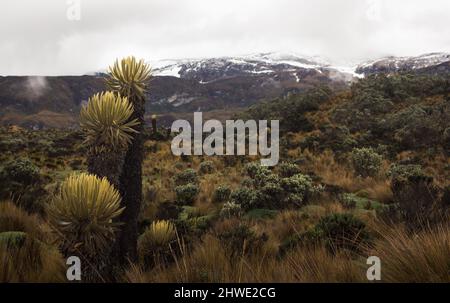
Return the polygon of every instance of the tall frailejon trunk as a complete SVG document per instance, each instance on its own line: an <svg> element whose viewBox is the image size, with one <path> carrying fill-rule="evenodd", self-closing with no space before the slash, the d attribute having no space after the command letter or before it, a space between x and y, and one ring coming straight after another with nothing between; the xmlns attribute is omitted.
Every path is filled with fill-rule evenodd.
<svg viewBox="0 0 450 303"><path fill-rule="evenodd" d="M137 257L138 217L141 206L142 196L142 173L143 151L143 137L145 106L145 98L131 97L130 100L134 107L134 112L130 119L137 119L140 124L134 129L139 132L133 135L132 142L128 148L124 161L121 175L119 179L119 191L122 197L122 204L125 208L119 219L120 222L123 222L117 239L116 248L116 255L120 263L124 264L129 261L135 261Z"/></svg>
<svg viewBox="0 0 450 303"><path fill-rule="evenodd" d="M128 146L119 180L119 189L122 199L122 205L125 209L118 220L121 224L119 233L116 239L113 253L111 259L116 260L122 265L137 259L138 217L141 206L142 194L142 177L144 116L145 110L145 92L147 84L146 81L150 78L151 69L142 59L138 61L133 57L128 57L121 60L116 60L115 64L109 68L109 76L106 80L108 87L115 92L128 99L133 106L133 113L130 118L131 122L134 118L139 125L133 129L138 132L132 135L131 142Z"/></svg>
<svg viewBox="0 0 450 303"><path fill-rule="evenodd" d="M121 175L124 161L125 155L123 151L114 151L104 151L98 152L90 151L87 157L87 164L89 173L97 175L99 177L106 177L111 184L117 189L119 189L120 185L119 179Z"/></svg>

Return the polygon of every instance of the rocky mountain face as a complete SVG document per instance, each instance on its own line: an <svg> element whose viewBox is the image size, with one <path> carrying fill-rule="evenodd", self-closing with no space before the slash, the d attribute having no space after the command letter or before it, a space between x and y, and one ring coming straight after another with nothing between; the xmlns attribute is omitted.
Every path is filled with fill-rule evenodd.
<svg viewBox="0 0 450 303"><path fill-rule="evenodd" d="M262 53L245 56L202 59L166 60L150 63L154 71L154 76L149 83L150 90L147 96L147 111L153 113L183 113L187 112L238 109L263 101L300 92L321 84L325 84L335 89L345 88L353 81L364 75L383 72L388 73L408 70L425 73L449 73L450 54L430 54L418 57L386 58L361 64L357 68L347 67L337 67L318 57L311 57L293 54L271 53ZM81 105L94 93L105 90L102 74L81 76L41 77L0 77L0 123L11 123L34 127L49 126L57 126L61 123L63 127L76 125L76 118Z"/></svg>

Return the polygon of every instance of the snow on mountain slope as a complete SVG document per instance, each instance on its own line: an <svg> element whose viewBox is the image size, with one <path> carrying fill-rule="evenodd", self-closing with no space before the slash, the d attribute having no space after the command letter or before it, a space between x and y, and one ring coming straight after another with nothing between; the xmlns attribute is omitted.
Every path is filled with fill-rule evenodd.
<svg viewBox="0 0 450 303"><path fill-rule="evenodd" d="M251 74L268 74L286 71L294 72L300 69L312 69L321 72L321 69L331 66L327 61L319 57L312 57L300 55L284 53L257 53L243 56L200 59L164 60L149 63L153 66L154 75L159 76L171 76L190 79L194 79L202 83L213 81L220 79Z"/></svg>

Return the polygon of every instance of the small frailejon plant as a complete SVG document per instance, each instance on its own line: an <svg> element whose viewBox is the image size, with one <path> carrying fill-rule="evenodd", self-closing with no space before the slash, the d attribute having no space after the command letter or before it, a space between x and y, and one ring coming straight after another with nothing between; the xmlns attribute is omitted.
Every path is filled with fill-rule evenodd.
<svg viewBox="0 0 450 303"><path fill-rule="evenodd" d="M48 204L47 211L51 225L57 232L62 242L62 249L67 255L80 253L87 258L94 258L107 255L114 241L115 233L119 224L113 220L122 213L123 209L120 204L121 198L118 192L109 182L105 177L101 179L94 175L83 173L82 174L69 176L61 185L60 193Z"/></svg>
<svg viewBox="0 0 450 303"><path fill-rule="evenodd" d="M380 171L383 158L371 148L356 148L352 150L351 157L354 169L357 175L364 177L373 177L377 175Z"/></svg>
<svg viewBox="0 0 450 303"><path fill-rule="evenodd" d="M176 240L176 230L175 226L172 222L164 220L159 221L155 221L145 230L143 234L139 236L138 241L138 253L140 261L144 263L147 266L152 265L159 261L163 261L165 256L170 253L170 244Z"/></svg>

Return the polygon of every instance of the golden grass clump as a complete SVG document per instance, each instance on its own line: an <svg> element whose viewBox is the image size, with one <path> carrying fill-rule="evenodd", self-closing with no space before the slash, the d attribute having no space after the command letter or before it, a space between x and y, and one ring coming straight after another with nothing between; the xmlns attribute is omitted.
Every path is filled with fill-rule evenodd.
<svg viewBox="0 0 450 303"><path fill-rule="evenodd" d="M119 192L110 184L106 178L101 179L94 175L83 173L78 175L71 175L62 183L60 192L47 207L49 217L51 225L57 230L63 241L68 249L76 247L80 247L84 251L94 255L105 250L111 243L118 223L112 220L121 214L124 208L120 207L121 198Z"/></svg>
<svg viewBox="0 0 450 303"><path fill-rule="evenodd" d="M33 282L37 283L42 282L63 282L65 278L65 264L62 256L57 249L31 237L23 232L4 232L0 234L0 283L10 282Z"/></svg>
<svg viewBox="0 0 450 303"><path fill-rule="evenodd" d="M105 92L101 93L95 94L89 99L89 103L80 110L80 123L81 127L86 133L86 141L90 146L111 148L124 148L132 141L132 134L137 132L132 128L140 123L136 119L130 120L130 118L133 113L133 106L126 97L122 97L112 92Z"/></svg>
<svg viewBox="0 0 450 303"><path fill-rule="evenodd" d="M113 66L109 66L109 76L106 80L108 87L112 90L118 92L124 96L131 96L131 94L135 94L137 98L142 98L144 95L146 86L145 81L151 76L151 70L148 64L145 63L142 59L138 61L135 57L131 56L116 61Z"/></svg>
<svg viewBox="0 0 450 303"><path fill-rule="evenodd" d="M434 228L429 228L416 234L410 234L401 226L383 230L380 234L380 239L376 242L372 254L377 256L381 259L382 265L382 281L387 282L414 283L423 282L450 283L450 227L447 223L446 225L440 225Z"/></svg>
<svg viewBox="0 0 450 303"><path fill-rule="evenodd" d="M349 282L363 282L367 281L365 273L367 272L363 262L358 262L357 260L353 260L350 256L343 254L332 255L322 246L318 246L318 247L306 249L300 248L292 252L286 256L281 265L285 270L291 273L295 282L320 283L326 282L331 283L338 282L342 283Z"/></svg>
<svg viewBox="0 0 450 303"><path fill-rule="evenodd" d="M41 227L41 223L36 215L31 215L27 213L16 205L9 201L0 202L0 233L13 231L18 232L22 232L26 233L39 240L43 240L44 234Z"/></svg>

